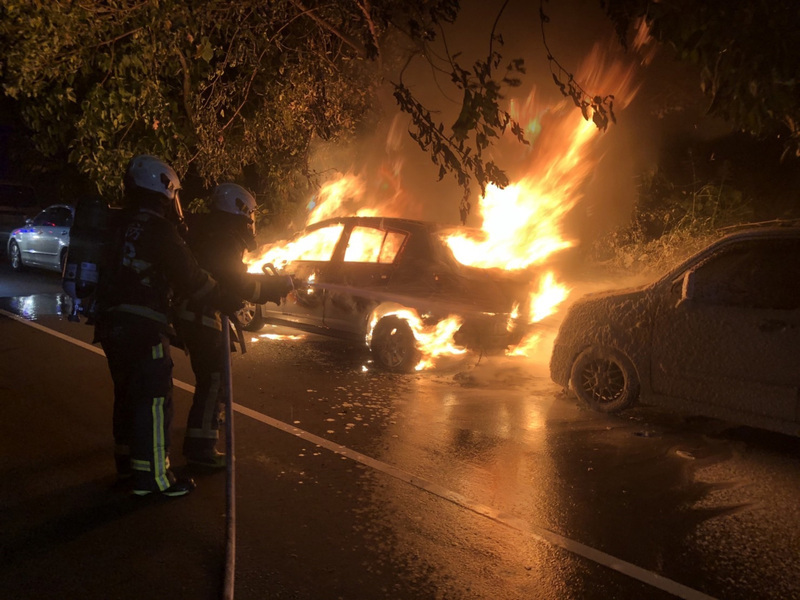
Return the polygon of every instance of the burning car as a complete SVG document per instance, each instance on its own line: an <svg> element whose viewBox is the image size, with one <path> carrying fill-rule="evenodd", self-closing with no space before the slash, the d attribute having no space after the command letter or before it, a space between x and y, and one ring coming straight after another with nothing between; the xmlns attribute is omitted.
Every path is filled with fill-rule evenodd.
<svg viewBox="0 0 800 600"><path fill-rule="evenodd" d="M408 372L418 368L422 358L446 349L457 354L469 350L487 353L500 352L521 340L528 327L526 320L517 318L515 314L526 314L532 271L524 269L513 271L468 266L459 262L445 241L448 235L457 230L429 222L398 218L366 217L329 218L309 226L286 243L274 245L251 270L261 266L291 275L299 287L280 303L246 307L238 316L247 330L258 330L266 323L367 343L378 366L391 371Z"/></svg>
<svg viewBox="0 0 800 600"><path fill-rule="evenodd" d="M591 408L610 413L621 411L638 401L800 436L800 226L748 228L721 238L650 285L641 288L587 295L570 306L555 340L550 363L551 378Z"/></svg>

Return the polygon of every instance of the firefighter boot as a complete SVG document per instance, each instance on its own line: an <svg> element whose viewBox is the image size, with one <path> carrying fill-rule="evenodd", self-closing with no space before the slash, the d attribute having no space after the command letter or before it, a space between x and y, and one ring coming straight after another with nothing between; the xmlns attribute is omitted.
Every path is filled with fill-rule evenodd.
<svg viewBox="0 0 800 600"><path fill-rule="evenodd" d="M168 497L178 497L183 496L195 489L196 485L192 478L176 478L175 482L171 484L168 488L161 490L154 485L136 487L132 490L132 494L139 497L153 494L157 494Z"/></svg>
<svg viewBox="0 0 800 600"><path fill-rule="evenodd" d="M154 473L152 464L148 461L132 460L133 475L132 482L132 494L136 496L146 496L154 494L169 497L177 497L185 495L192 491L196 486L194 480L190 478L177 478L169 467L168 457L164 465L158 465Z"/></svg>
<svg viewBox="0 0 800 600"><path fill-rule="evenodd" d="M198 466L214 469L218 469L225 468L227 464L227 455L216 450L216 439L208 439L187 437L184 441L183 452L188 464Z"/></svg>

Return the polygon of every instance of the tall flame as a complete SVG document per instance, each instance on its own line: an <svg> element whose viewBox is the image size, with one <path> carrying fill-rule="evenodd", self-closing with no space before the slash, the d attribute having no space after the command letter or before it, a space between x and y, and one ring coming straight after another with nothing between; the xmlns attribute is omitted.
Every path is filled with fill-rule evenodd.
<svg viewBox="0 0 800 600"><path fill-rule="evenodd" d="M597 127L567 100L556 106L540 106L533 91L523 102L510 102L509 113L523 126L531 145L524 150L516 143L513 147L514 156L523 155L510 184L503 189L489 184L476 209L480 232L478 236L459 231L445 238L458 261L468 266L530 272L531 278L527 314L516 317L535 324L555 313L569 294L569 286L561 282L548 262L558 253L575 245L576 241L567 238L563 230L564 219L582 199L581 188L601 159L598 149L603 138ZM403 193L398 160L379 168L380 193L371 193L365 176L348 173L325 184L313 201L307 225L332 216L363 215L418 217L416 205ZM634 82L634 67L610 60L597 44L574 77L587 90L614 90L614 109L618 111L630 102L638 90ZM437 355L464 352L452 344L452 336L461 323L455 318L444 321L434 330L424 329L417 314L401 308L396 314L410 321L423 353L422 366L428 366ZM263 263L283 264L309 256L309 252L325 253L339 232L331 231L313 240L263 247L257 256L251 256L250 271L258 270ZM542 332L534 330L533 334L508 353L527 355L541 347ZM386 145L393 151L398 147L398 128L394 126ZM374 256L379 249L368 247L371 240L364 238L363 256Z"/></svg>

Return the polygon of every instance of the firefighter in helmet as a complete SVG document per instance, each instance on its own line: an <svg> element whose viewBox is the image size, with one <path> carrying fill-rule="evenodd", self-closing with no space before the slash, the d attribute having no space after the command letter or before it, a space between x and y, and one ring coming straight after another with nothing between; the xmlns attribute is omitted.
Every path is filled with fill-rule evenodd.
<svg viewBox="0 0 800 600"><path fill-rule="evenodd" d="M289 276L248 273L243 258L245 250L256 250L255 221L257 206L254 196L242 186L232 183L222 183L213 190L209 204L209 212L196 215L189 228L188 242L200 265L214 277L226 293L241 300L259 304L270 301L277 303L293 289L293 282ZM225 467L226 455L215 448L219 437L219 420L221 403L226 401L223 375L230 349L224 348L220 310L201 299L189 298L178 309L176 324L180 338L189 354L191 365L196 379L193 401L189 414L183 448L188 463L212 468Z"/></svg>
<svg viewBox="0 0 800 600"><path fill-rule="evenodd" d="M170 354L170 338L174 333L169 316L173 296L180 295L221 307L229 307L230 301L221 291L215 280L202 270L179 232L183 222L179 198L180 181L174 170L160 159L148 154L132 157L124 177L124 206L115 222L105 268L101 271L97 294L97 317L95 323L95 341L100 342L105 352L114 386L113 432L115 440L115 456L119 478L131 481L133 494L140 496L159 494L170 497L184 496L195 487L192 479L176 477L169 465L170 427L172 415L172 360Z"/></svg>

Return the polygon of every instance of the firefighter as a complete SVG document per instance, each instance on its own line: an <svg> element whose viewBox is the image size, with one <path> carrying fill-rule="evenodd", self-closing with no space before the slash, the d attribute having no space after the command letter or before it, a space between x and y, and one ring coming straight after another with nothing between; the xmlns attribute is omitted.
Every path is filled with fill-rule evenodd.
<svg viewBox="0 0 800 600"><path fill-rule="evenodd" d="M214 277L226 293L241 300L260 304L269 301L277 303L293 289L292 279L287 276L248 273L243 258L245 250L256 250L255 224L256 202L252 194L238 184L222 183L213 190L209 204L209 212L196 215L190 226L188 236L189 244L200 265ZM227 388L222 382L230 348L223 349L223 339L220 310L200 298L189 298L178 309L176 324L179 336L189 354L191 364L195 377L195 392L188 418L183 453L188 463L213 468L225 467L227 457L215 447L219 438L220 410Z"/></svg>
<svg viewBox="0 0 800 600"><path fill-rule="evenodd" d="M105 351L114 386L113 430L117 470L120 480L130 480L133 494L140 496L158 494L169 497L183 496L195 488L193 479L176 477L169 465L170 429L172 414L172 363L169 340L174 333L169 317L173 295L180 294L219 306L230 304L214 280L201 268L178 231L183 221L179 198L180 181L174 170L162 160L148 154L132 157L124 177L124 205L115 221L105 268L100 274L97 292L97 315L95 323L95 341L100 343Z"/></svg>

